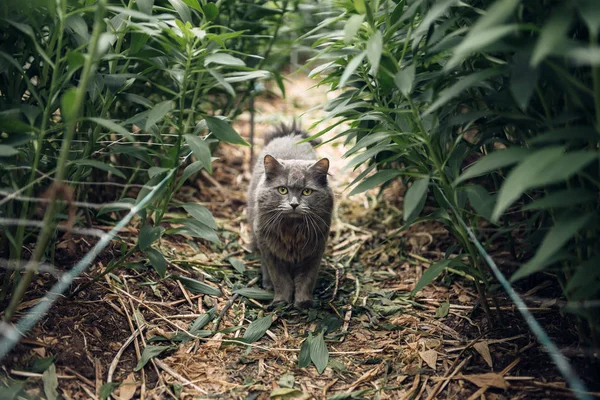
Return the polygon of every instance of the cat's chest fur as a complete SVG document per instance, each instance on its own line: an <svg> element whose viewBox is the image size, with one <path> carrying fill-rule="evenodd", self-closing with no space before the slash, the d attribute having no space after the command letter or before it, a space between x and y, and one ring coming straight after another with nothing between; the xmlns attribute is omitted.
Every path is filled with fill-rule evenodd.
<svg viewBox="0 0 600 400"><path fill-rule="evenodd" d="M281 223L277 228L273 229L268 232L262 232L262 245L266 247L278 258L288 262L297 263L301 261L314 253L318 244L308 235L306 227L302 225L302 222Z"/></svg>

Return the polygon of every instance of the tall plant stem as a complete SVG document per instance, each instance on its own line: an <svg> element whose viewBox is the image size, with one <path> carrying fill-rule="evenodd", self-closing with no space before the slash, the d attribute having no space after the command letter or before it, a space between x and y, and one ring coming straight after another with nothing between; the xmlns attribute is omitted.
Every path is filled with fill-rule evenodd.
<svg viewBox="0 0 600 400"><path fill-rule="evenodd" d="M69 151L76 127L78 117L80 113L90 79L94 72L96 54L100 35L104 26L103 18L107 0L98 0L94 23L88 54L84 66L80 82L76 90L71 112L66 124L66 130L57 165L56 180L55 184L61 184L65 176ZM27 288L45 251L50 238L55 231L54 220L56 209L56 193L52 193L43 222L43 227L39 235L34 252L26 267L26 273L19 283L12 297L4 317L7 322L11 319ZM60 5L65 9L67 0L61 0Z"/></svg>
<svg viewBox="0 0 600 400"><path fill-rule="evenodd" d="M56 33L58 37L57 41L55 67L52 74L48 97L44 110L41 123L40 131L36 141L34 141L34 157L30 175L27 183L28 188L24 194L25 198L31 197L34 187L31 183L36 179L37 170L41 157L44 139L47 131L53 104L57 89L57 78L65 72L61 70L61 54L66 6L58 7L58 29ZM25 229L25 225L18 225L15 237L16 248L14 248L14 254L11 254L11 259L15 260L15 264L19 262L21 258L21 252L24 239ZM22 205L19 219L24 220L28 219L29 207L29 201L25 200Z"/></svg>

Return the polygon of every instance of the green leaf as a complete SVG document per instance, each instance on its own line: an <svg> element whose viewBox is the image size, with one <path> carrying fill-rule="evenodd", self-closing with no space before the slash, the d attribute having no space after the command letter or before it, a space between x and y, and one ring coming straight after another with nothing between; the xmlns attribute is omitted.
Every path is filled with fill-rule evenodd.
<svg viewBox="0 0 600 400"><path fill-rule="evenodd" d="M202 10L199 4L198 0L182 0L182 2L186 4L188 6L198 11L202 12Z"/></svg>
<svg viewBox="0 0 600 400"><path fill-rule="evenodd" d="M171 169L160 167L153 166L149 168L147 172L150 179L151 179L162 174L167 172Z"/></svg>
<svg viewBox="0 0 600 400"><path fill-rule="evenodd" d="M188 329L190 333L194 334L198 331L199 331L203 328L214 318L214 314L215 308L212 308L205 313L201 315L192 323Z"/></svg>
<svg viewBox="0 0 600 400"><path fill-rule="evenodd" d="M154 0L136 0L136 2L135 2L137 6L139 11L143 12L144 14L151 15L152 13L152 9L154 4Z"/></svg>
<svg viewBox="0 0 600 400"><path fill-rule="evenodd" d="M355 71L362 62L366 54L365 50L359 54L355 56L352 60L349 61L340 79L338 87L340 88L344 87L346 82Z"/></svg>
<svg viewBox="0 0 600 400"><path fill-rule="evenodd" d="M298 397L303 395L305 393L301 391L303 390L293 388L282 387L274 389L273 389L270 394L270 398L289 399L298 398Z"/></svg>
<svg viewBox="0 0 600 400"><path fill-rule="evenodd" d="M11 146L0 144L0 157L9 157L15 155L19 153L19 150L18 150Z"/></svg>
<svg viewBox="0 0 600 400"><path fill-rule="evenodd" d="M469 202L477 214L483 217L489 221L491 217L493 210L495 198L489 194L487 190L481 185L471 185L463 188L464 191L466 191Z"/></svg>
<svg viewBox="0 0 600 400"><path fill-rule="evenodd" d="M356 11L360 14L364 14L366 13L366 9L365 0L353 0L354 7Z"/></svg>
<svg viewBox="0 0 600 400"><path fill-rule="evenodd" d="M105 171L113 174L124 179L127 177L119 170L115 167L111 165L95 160L80 159L79 160L72 161L72 163L80 166L87 166Z"/></svg>
<svg viewBox="0 0 600 400"><path fill-rule="evenodd" d="M243 60L226 53L213 53L205 58L204 65L207 66L212 63L221 65L234 66L244 66L247 64Z"/></svg>
<svg viewBox="0 0 600 400"><path fill-rule="evenodd" d="M115 388L119 386L119 384L115 382L104 383L100 388L99 393L99 397L100 399L105 400L109 398L113 392Z"/></svg>
<svg viewBox="0 0 600 400"><path fill-rule="evenodd" d="M212 173L212 161L211 152L209 147L206 141L195 135L186 134L184 136L187 143L193 153L206 169L210 173Z"/></svg>
<svg viewBox="0 0 600 400"><path fill-rule="evenodd" d="M447 316L449 312L450 307L450 303L446 300L447 301L442 302L435 312L435 317L438 318L442 318Z"/></svg>
<svg viewBox="0 0 600 400"><path fill-rule="evenodd" d="M246 270L245 265L242 261L234 257L230 257L228 260L229 262L233 267L236 271L243 274Z"/></svg>
<svg viewBox="0 0 600 400"><path fill-rule="evenodd" d="M578 151L564 154L563 147L550 147L538 151L530 155L511 171L501 188L498 195L498 199L492 217L492 221L497 221L501 214L528 189L539 187L563 181L569 178L585 166L597 158L596 152L590 151Z"/></svg>
<svg viewBox="0 0 600 400"><path fill-rule="evenodd" d="M467 169L453 184L455 186L463 181L495 171L502 168L510 166L522 160L532 152L528 149L519 147L512 147L507 149L495 151L481 158L472 166Z"/></svg>
<svg viewBox="0 0 600 400"><path fill-rule="evenodd" d="M278 381L279 386L287 388L291 388L294 386L295 380L294 376L289 374L283 374Z"/></svg>
<svg viewBox="0 0 600 400"><path fill-rule="evenodd" d="M129 140L134 140L133 135L127 129L111 120L100 118L91 117L87 119L106 128L111 131L115 132L122 135Z"/></svg>
<svg viewBox="0 0 600 400"><path fill-rule="evenodd" d="M257 319L250 324L246 330L243 337L247 343L253 343L257 341L262 338L270 327L273 321L272 315L268 315Z"/></svg>
<svg viewBox="0 0 600 400"><path fill-rule="evenodd" d="M205 207L199 204L195 203L188 203L181 205L194 219L210 228L217 230L217 226L215 221L210 211Z"/></svg>
<svg viewBox="0 0 600 400"><path fill-rule="evenodd" d="M51 364L48 369L44 372L42 378L45 397L49 400L58 400L58 394L57 390L58 386L58 380L56 372L56 368L54 364Z"/></svg>
<svg viewBox="0 0 600 400"><path fill-rule="evenodd" d="M405 221L411 220L418 215L421 211L423 207L427 192L429 183L429 177L417 180L413 182L413 183L406 192L404 200L404 212L403 216Z"/></svg>
<svg viewBox="0 0 600 400"><path fill-rule="evenodd" d="M73 87L65 92L61 100L61 106L60 110L62 118L63 118L67 121L71 121L77 118L76 111L77 111L76 102L76 95L77 89Z"/></svg>
<svg viewBox="0 0 600 400"><path fill-rule="evenodd" d="M467 36L456 48L453 56L448 62L444 68L447 70L454 68L465 58L471 54L480 50L496 42L505 36L506 36L517 31L517 25L504 25L492 27L473 35L471 31Z"/></svg>
<svg viewBox="0 0 600 400"><path fill-rule="evenodd" d="M590 31L590 37L597 37L600 29L600 9L598 6L597 0L579 0L574 3L578 9L581 17L584 20Z"/></svg>
<svg viewBox="0 0 600 400"><path fill-rule="evenodd" d="M328 350L324 340L324 333L322 332L315 337L310 341L310 358L317 370L320 375L324 371L327 366L329 358Z"/></svg>
<svg viewBox="0 0 600 400"><path fill-rule="evenodd" d="M36 373L42 373L48 369L53 363L56 357L57 356L49 356L51 357L41 358L37 358L32 361L28 366L27 370Z"/></svg>
<svg viewBox="0 0 600 400"><path fill-rule="evenodd" d="M441 91L435 102L423 113L423 117L427 116L438 109L452 99L456 97L465 90L473 86L477 85L486 80L501 74L504 72L504 68L492 68L476 72L462 78L457 82L451 86Z"/></svg>
<svg viewBox="0 0 600 400"><path fill-rule="evenodd" d="M537 135L526 142L529 144L541 144L561 142L571 142L575 140L585 141L584 142L596 140L598 135L593 127L586 125L576 125L563 128L556 129Z"/></svg>
<svg viewBox="0 0 600 400"><path fill-rule="evenodd" d="M416 284L411 294L413 296L426 286L435 280L450 264L453 260L448 259L444 259L430 265L424 272L419 280Z"/></svg>
<svg viewBox="0 0 600 400"><path fill-rule="evenodd" d="M166 273L167 269L167 263L162 253L154 248L149 248L144 251L149 260L149 262L161 278L165 278Z"/></svg>
<svg viewBox="0 0 600 400"><path fill-rule="evenodd" d="M233 291L234 294L238 294L245 297L252 299L261 300L273 300L274 296L273 292L258 288L251 288L248 287L239 289Z"/></svg>
<svg viewBox="0 0 600 400"><path fill-rule="evenodd" d="M138 239L138 247L143 251L150 247L152 243L159 239L164 231L164 228L160 226L154 227L147 223L140 228L140 233Z"/></svg>
<svg viewBox="0 0 600 400"><path fill-rule="evenodd" d="M145 130L148 131L157 123L163 119L172 108L172 101L166 100L155 105L151 111L148 115L145 126Z"/></svg>
<svg viewBox="0 0 600 400"><path fill-rule="evenodd" d="M172 346L146 346L143 351L142 355L139 361L134 369L135 372L139 371L153 358L168 350L175 348Z"/></svg>
<svg viewBox="0 0 600 400"><path fill-rule="evenodd" d="M344 29L344 42L347 44L351 43L358 32L361 26L364 21L365 15L357 15L355 14L350 17L345 24Z"/></svg>
<svg viewBox="0 0 600 400"><path fill-rule="evenodd" d="M543 210L561 208L568 208L576 205L583 204L596 200L596 194L588 190L581 188L574 188L570 189L566 189L556 192L550 194L536 200L528 204L522 208L523 211L536 210Z"/></svg>
<svg viewBox="0 0 600 400"><path fill-rule="evenodd" d="M537 68L532 68L529 64L529 60L530 52L524 51L516 54L513 60L513 65L511 69L511 76L509 89L519 107L522 111L526 111L531 97L538 83L539 71Z"/></svg>
<svg viewBox="0 0 600 400"><path fill-rule="evenodd" d="M568 215L558 220L545 236L535 255L530 261L523 265L515 272L511 278L511 282L521 279L541 270L547 265L545 262L561 249L573 236L587 225L594 217L594 213L587 214L578 216L574 215Z"/></svg>
<svg viewBox="0 0 600 400"><path fill-rule="evenodd" d="M180 181L181 185L182 184L189 178L193 175L199 172L204 166L203 162L199 160L192 163L185 168L183 172Z"/></svg>
<svg viewBox="0 0 600 400"><path fill-rule="evenodd" d="M394 77L394 81L396 85L403 95L407 96L411 92L413 83L415 78L415 66L416 65L412 64L397 73Z"/></svg>
<svg viewBox="0 0 600 400"><path fill-rule="evenodd" d="M195 293L201 293L206 295L217 296L222 296L220 289L216 288L205 283L194 279L183 276L175 275L171 275L171 279L177 280L181 282L185 288Z"/></svg>
<svg viewBox="0 0 600 400"><path fill-rule="evenodd" d="M249 145L228 123L220 119L215 117L207 116L205 118L209 131L214 135L220 140L225 142L247 146Z"/></svg>
<svg viewBox="0 0 600 400"><path fill-rule="evenodd" d="M220 240L215 231L215 230L195 220L183 219L173 220L171 222L184 224L182 225L184 226L168 230L167 233L172 234L182 234L194 237L197 237L208 240L215 243L220 243Z"/></svg>
<svg viewBox="0 0 600 400"><path fill-rule="evenodd" d="M300 348L300 350L298 358L298 367L301 368L307 368L311 361L310 350L310 343L312 339L312 337L309 332L309 335L303 342Z"/></svg>
<svg viewBox="0 0 600 400"><path fill-rule="evenodd" d="M192 22L192 19L190 11L188 7L182 0L168 0L169 2L180 16L182 21L187 22Z"/></svg>
<svg viewBox="0 0 600 400"><path fill-rule="evenodd" d="M390 180L402 174L402 172L398 170L381 170L364 180L351 191L347 196L350 196L361 193L368 190L381 185Z"/></svg>
<svg viewBox="0 0 600 400"><path fill-rule="evenodd" d="M536 66L545 59L547 55L551 54L555 48L559 46L562 42L566 40L569 27L572 21L572 16L571 7L562 6L557 8L552 14L547 22L543 26L536 44L533 51L530 62L531 66Z"/></svg>
<svg viewBox="0 0 600 400"><path fill-rule="evenodd" d="M383 47L383 40L380 30L376 30L370 37L367 43L367 57L371 65L372 74L377 75L381 58Z"/></svg>
<svg viewBox="0 0 600 400"><path fill-rule="evenodd" d="M568 281L566 289L563 291L567 294L570 294L569 298L575 299L574 296L578 299L584 299L588 296L580 296L581 292L587 291L591 287L592 287L591 291L597 291L600 287L600 268L597 267L600 265L600 257L595 257L576 267L575 272Z"/></svg>
<svg viewBox="0 0 600 400"><path fill-rule="evenodd" d="M217 7L214 3L207 3L207 4L203 6L203 10L206 17L209 21L213 20L218 16L219 12L219 11Z"/></svg>

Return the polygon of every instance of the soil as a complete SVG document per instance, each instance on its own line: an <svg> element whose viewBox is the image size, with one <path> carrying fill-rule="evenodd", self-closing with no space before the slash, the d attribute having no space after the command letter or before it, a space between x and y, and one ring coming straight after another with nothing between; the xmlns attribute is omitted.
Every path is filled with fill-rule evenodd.
<svg viewBox="0 0 600 400"><path fill-rule="evenodd" d="M211 210L218 223L221 246L181 236L163 237L158 245L169 262L169 272L197 279L222 290L223 296L198 295L171 279L161 280L140 254L133 254L124 267L83 288L114 259L120 257L120 243L114 242L73 286L70 297L60 299L2 363L0 378L6 385L21 381L28 397L45 396L40 360L54 356L59 394L67 399L99 398L111 392L114 399L147 398L202 398L247 399L289 398L382 399L519 399L574 398L558 371L510 301L499 289L497 295L500 312L492 311L492 321L484 314L471 281L447 273L413 297L409 295L422 273L452 245L452 238L442 226L425 221L399 233L404 188L399 183L387 187L379 197L376 190L349 198L344 188L358 172L343 171L342 146L338 144L319 147L318 153L332 160L332 179L336 189L337 213L316 291L317 305L307 312L284 307L269 313L268 301L235 295L232 291L251 285L259 273L259 261L247 249L247 226L245 222L246 190L250 174L248 148L223 145L217 151L212 177L200 174L178 193L178 201L201 203ZM598 360L579 346L573 317L560 315L560 292L551 276L539 274L517 287L535 316L593 392L600 392ZM286 101L269 95L257 99L256 144L273 123L288 121L327 99L326 90L308 88L315 84L299 74L288 82ZM306 338L324 332L330 362L321 374L314 365L299 368L300 349ZM95 242L75 236L58 241L56 263L59 270L70 268ZM180 339L191 323L214 306L216 312L205 329L220 332L195 340ZM17 317L41 300L55 279L40 273L27 295ZM249 346L240 341L252 320L271 314L273 321L265 335ZM492 255L508 274L516 263L500 238ZM165 350L141 368L137 368L144 347L163 345ZM139 219L120 235L128 243L133 243L138 232ZM248 139L249 115L241 115L235 128ZM301 116L305 128L325 114L318 111ZM234 269L229 261L232 256L244 264L245 272ZM344 129L341 125L326 135L331 138ZM223 313L217 324L214 316Z"/></svg>

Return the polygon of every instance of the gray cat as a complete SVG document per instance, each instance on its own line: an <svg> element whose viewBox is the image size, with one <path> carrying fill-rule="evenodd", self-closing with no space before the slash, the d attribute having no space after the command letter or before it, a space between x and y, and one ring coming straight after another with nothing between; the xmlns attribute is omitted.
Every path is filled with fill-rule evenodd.
<svg viewBox="0 0 600 400"><path fill-rule="evenodd" d="M252 231L252 248L260 252L263 287L274 290L275 294L273 304L293 301L296 307L305 309L312 306L312 295L315 285L322 256L325 249L332 217L334 196L327 179L329 160L324 158L317 161L316 154L309 143L297 143L307 136L294 125L290 127L283 125L265 138L265 146L255 164L248 194L248 218Z"/></svg>

